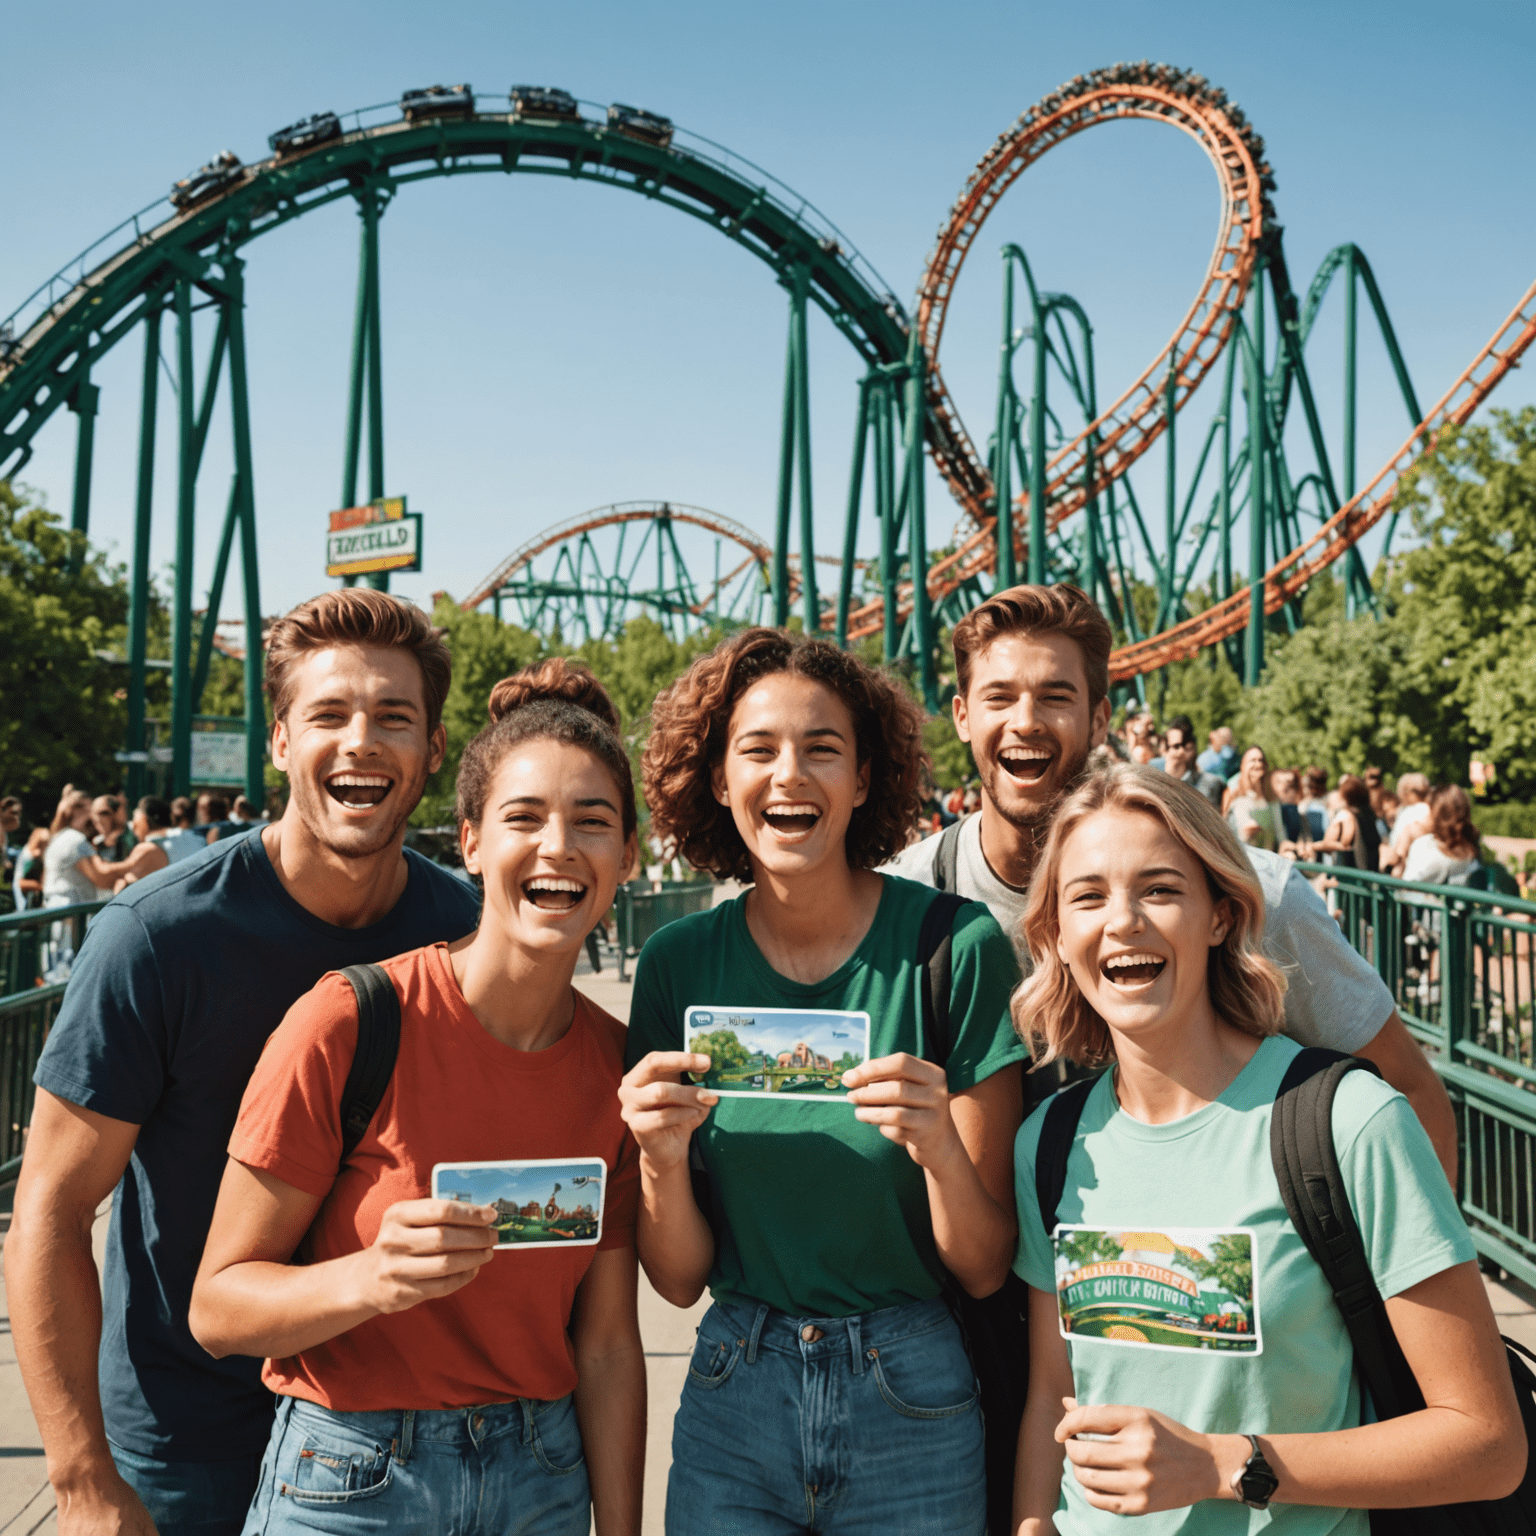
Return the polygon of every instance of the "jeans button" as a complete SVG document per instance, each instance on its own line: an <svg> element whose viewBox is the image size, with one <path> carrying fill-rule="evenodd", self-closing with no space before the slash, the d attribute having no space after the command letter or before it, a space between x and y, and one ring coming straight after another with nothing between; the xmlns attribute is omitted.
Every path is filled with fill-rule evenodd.
<svg viewBox="0 0 1536 1536"><path fill-rule="evenodd" d="M804 1342L811 1343L819 1341L824 1335L824 1331L812 1325L808 1324L802 1328L800 1336Z"/></svg>
<svg viewBox="0 0 1536 1536"><path fill-rule="evenodd" d="M484 1416L480 1414L476 1414L472 1420L472 1429L477 1433L483 1429L485 1421Z"/></svg>

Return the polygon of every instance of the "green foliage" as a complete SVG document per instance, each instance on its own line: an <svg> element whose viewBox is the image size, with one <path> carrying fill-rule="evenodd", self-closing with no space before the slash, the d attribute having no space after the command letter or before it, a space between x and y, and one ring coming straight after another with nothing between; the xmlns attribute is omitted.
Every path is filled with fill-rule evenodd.
<svg viewBox="0 0 1536 1536"><path fill-rule="evenodd" d="M1474 802L1473 820L1481 834L1521 838L1536 838L1536 804L1513 804L1485 805Z"/></svg>
<svg viewBox="0 0 1536 1536"><path fill-rule="evenodd" d="M1423 543L1391 563L1384 590L1385 618L1346 620L1337 605L1274 650L1261 686L1249 694L1234 725L1241 737L1262 744L1275 763L1317 763L1333 774L1373 764L1393 775L1416 769L1441 782L1466 782L1471 758L1490 760L1498 767L1500 792L1526 800L1536 793L1536 406L1494 414L1494 424L1446 431L1398 492L1398 506L1410 516ZM1313 583L1323 596L1338 583Z"/></svg>
<svg viewBox="0 0 1536 1536"><path fill-rule="evenodd" d="M3 792L24 795L34 820L50 813L65 782L96 790L118 784L122 771L112 755L123 737L124 707L118 693L127 679L123 670L101 660L97 651L120 651L128 601L121 574L70 530L33 494L0 480L0 698L0 763L4 764ZM78 573L70 572L72 558L82 561Z"/></svg>
<svg viewBox="0 0 1536 1536"><path fill-rule="evenodd" d="M718 1030L713 1032L696 1035L690 1043L689 1050L711 1056L711 1072L719 1073L745 1067L751 1058L751 1054L732 1030Z"/></svg>
<svg viewBox="0 0 1536 1536"><path fill-rule="evenodd" d="M959 738L950 711L943 711L929 718L924 727L924 745L932 760L931 779L941 789L952 789L976 778L976 769L969 745Z"/></svg>
<svg viewBox="0 0 1536 1536"><path fill-rule="evenodd" d="M1214 1279L1222 1288L1241 1300L1252 1300L1253 1294L1252 1241L1243 1234L1221 1234L1216 1239L1209 1259L1184 1251L1189 1266L1200 1279Z"/></svg>
<svg viewBox="0 0 1536 1536"><path fill-rule="evenodd" d="M1107 1232L1086 1230L1075 1230L1063 1236L1058 1243L1058 1252L1072 1264L1079 1267L1098 1262L1110 1262L1120 1259L1123 1250L1120 1243Z"/></svg>

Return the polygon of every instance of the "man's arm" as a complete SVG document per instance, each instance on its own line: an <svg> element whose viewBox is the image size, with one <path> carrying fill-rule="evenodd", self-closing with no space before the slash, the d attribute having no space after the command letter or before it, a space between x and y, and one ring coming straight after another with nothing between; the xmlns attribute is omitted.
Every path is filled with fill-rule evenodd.
<svg viewBox="0 0 1536 1536"><path fill-rule="evenodd" d="M107 1446L100 1397L97 1362L102 1320L101 1291L90 1239L96 1211L123 1176L140 1127L84 1109L38 1089L4 1257L13 1338L21 1373L45 1447L49 1477L58 1501L58 1525L62 1535L99 1531L131 1536L154 1536L154 1525L139 1499L117 1471Z"/></svg>
<svg viewBox="0 0 1536 1536"><path fill-rule="evenodd" d="M1430 1139L1453 1190L1457 1187L1457 1135L1453 1109L1443 1082L1395 1008L1377 1035L1352 1053L1375 1064L1386 1081L1408 1099Z"/></svg>
<svg viewBox="0 0 1536 1536"><path fill-rule="evenodd" d="M169 861L168 855L156 843L147 842L136 845L123 860L103 861L98 855L92 854L81 859L78 866L99 889L111 890L118 880L129 874L137 879L166 866Z"/></svg>

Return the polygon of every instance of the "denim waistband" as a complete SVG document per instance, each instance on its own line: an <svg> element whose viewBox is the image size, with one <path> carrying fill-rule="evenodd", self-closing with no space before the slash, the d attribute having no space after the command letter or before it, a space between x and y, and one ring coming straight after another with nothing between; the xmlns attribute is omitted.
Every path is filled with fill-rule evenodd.
<svg viewBox="0 0 1536 1536"><path fill-rule="evenodd" d="M531 1439L536 1418L567 1399L548 1400L522 1399L443 1410L372 1410L352 1411L329 1408L298 1397L281 1397L277 1412L280 1420L292 1417L302 1421L341 1423L379 1443L391 1445L396 1459L408 1462L413 1445L424 1442L478 1447L488 1441L514 1432L527 1444Z"/></svg>
<svg viewBox="0 0 1536 1536"><path fill-rule="evenodd" d="M760 1351L771 1350L804 1358L831 1357L847 1352L854 1374L862 1374L868 1351L947 1326L957 1327L942 1296L847 1317L794 1316L742 1297L717 1300L711 1310L737 1335L737 1342L745 1347L747 1364L754 1363Z"/></svg>

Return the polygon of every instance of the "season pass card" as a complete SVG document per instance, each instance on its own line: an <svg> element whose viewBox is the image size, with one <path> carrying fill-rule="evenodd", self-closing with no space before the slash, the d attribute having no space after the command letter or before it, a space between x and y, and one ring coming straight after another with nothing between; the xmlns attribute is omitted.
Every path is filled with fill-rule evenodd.
<svg viewBox="0 0 1536 1536"><path fill-rule="evenodd" d="M496 1249L594 1246L601 1238L607 1167L603 1158L591 1158L460 1162L435 1164L431 1173L431 1197L496 1207Z"/></svg>
<svg viewBox="0 0 1536 1536"><path fill-rule="evenodd" d="M1263 1353L1254 1279L1256 1246L1252 1229L1166 1229L1159 1231L1091 1228L1064 1224L1057 1226L1053 1238L1061 1334L1068 1338L1091 1338L1139 1348L1191 1349L1247 1355Z"/></svg>
<svg viewBox="0 0 1536 1536"><path fill-rule="evenodd" d="M868 1013L722 1006L687 1008L684 1027L689 1050L709 1054L713 1063L702 1084L723 1096L771 1096L789 1099L844 1099L848 1096L840 1075L868 1059L869 1018Z"/></svg>

